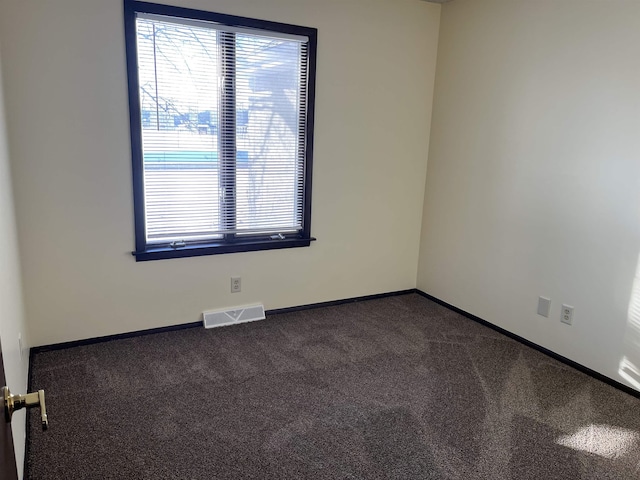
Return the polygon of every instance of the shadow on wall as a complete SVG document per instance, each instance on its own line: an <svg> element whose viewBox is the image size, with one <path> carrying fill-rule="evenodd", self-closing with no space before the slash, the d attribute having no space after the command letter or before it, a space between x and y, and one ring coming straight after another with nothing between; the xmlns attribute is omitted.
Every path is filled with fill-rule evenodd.
<svg viewBox="0 0 640 480"><path fill-rule="evenodd" d="M624 340L624 355L620 363L619 370L619 374L635 388L640 390L640 258L639 258L631 294L628 311L628 317Z"/></svg>

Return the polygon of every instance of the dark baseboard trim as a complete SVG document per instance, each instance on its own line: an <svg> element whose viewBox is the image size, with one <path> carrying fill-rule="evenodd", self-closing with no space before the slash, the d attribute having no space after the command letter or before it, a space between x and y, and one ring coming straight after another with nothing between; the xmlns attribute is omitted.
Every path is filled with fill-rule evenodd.
<svg viewBox="0 0 640 480"><path fill-rule="evenodd" d="M408 289L399 291L377 294L351 298L317 303L271 310L267 310L265 313L269 315L290 313L313 309L327 307L336 306L370 300L380 299L390 297L418 293L417 289Z"/></svg>
<svg viewBox="0 0 640 480"><path fill-rule="evenodd" d="M416 293L467 318L483 325L538 351L594 378L635 397L640 399L640 392L626 385L537 344L450 304L418 289L409 289L398 291L364 296L277 309L267 310L266 315L290 313L319 308L328 307L409 294ZM177 325L136 331L106 336L35 347L30 349L29 358L28 391L32 391L31 376L32 363L34 354L106 342L114 340L130 338L191 328L201 327L202 321ZM27 415L27 443L26 447L28 450L29 430L29 415ZM25 454L25 469L27 456Z"/></svg>
<svg viewBox="0 0 640 480"><path fill-rule="evenodd" d="M30 348L30 359L32 359L33 355L39 353L95 344L116 340L136 337L153 334L193 328L202 326L202 322L191 322L191 323L141 330L130 332L86 339L34 347ZM268 310L264 313L270 315L295 312L305 310L339 305L408 294L417 293L417 289L410 289L399 291L365 296L298 306L279 309ZM31 374L29 373L29 382L31 382ZM31 370L31 361L29 367Z"/></svg>
<svg viewBox="0 0 640 480"><path fill-rule="evenodd" d="M640 398L640 392L626 385L587 367L528 340L463 310L420 290L416 289L416 293L471 320L481 324L517 341L542 353L596 379L601 381L636 398Z"/></svg>
<svg viewBox="0 0 640 480"><path fill-rule="evenodd" d="M192 328L202 326L202 322L193 322L184 324L148 329L124 333L105 336L79 340L34 347L30 348L30 355L45 352L65 349L107 342L115 340L124 339L148 335Z"/></svg>

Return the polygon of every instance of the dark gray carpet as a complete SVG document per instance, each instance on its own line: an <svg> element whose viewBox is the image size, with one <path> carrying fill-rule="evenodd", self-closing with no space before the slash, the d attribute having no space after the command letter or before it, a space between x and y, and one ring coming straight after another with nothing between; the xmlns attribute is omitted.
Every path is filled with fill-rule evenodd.
<svg viewBox="0 0 640 480"><path fill-rule="evenodd" d="M32 411L27 470L30 479L586 479L640 479L640 400L610 387L415 294L272 316L261 322L209 330L197 328L35 354L32 365L33 388L46 390L51 429L40 432L37 412Z"/></svg>

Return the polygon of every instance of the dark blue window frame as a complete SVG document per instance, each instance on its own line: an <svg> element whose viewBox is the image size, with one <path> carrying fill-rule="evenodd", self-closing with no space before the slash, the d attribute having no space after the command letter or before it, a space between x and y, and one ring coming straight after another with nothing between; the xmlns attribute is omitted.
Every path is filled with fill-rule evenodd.
<svg viewBox="0 0 640 480"><path fill-rule="evenodd" d="M309 246L315 239L311 235L311 199L316 63L317 39L317 29L275 22L133 0L124 0L125 41L126 45L132 161L135 234L136 245L133 254L137 261L141 261L277 249ZM233 238L225 236L224 240L187 244L183 246L159 245L148 245L146 237L144 184L144 168L143 163L141 110L139 94L136 25L136 13L154 14L187 19L208 21L231 27L243 27L308 37L308 69L305 162L302 230L295 234Z"/></svg>

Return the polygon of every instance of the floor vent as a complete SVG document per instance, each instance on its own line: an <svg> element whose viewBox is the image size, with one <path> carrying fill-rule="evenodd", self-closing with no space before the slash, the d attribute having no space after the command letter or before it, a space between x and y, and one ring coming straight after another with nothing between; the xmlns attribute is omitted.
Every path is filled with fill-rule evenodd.
<svg viewBox="0 0 640 480"><path fill-rule="evenodd" d="M264 305L260 304L247 306L233 307L224 309L207 311L203 311L203 321L205 328L211 328L261 320L265 319Z"/></svg>

